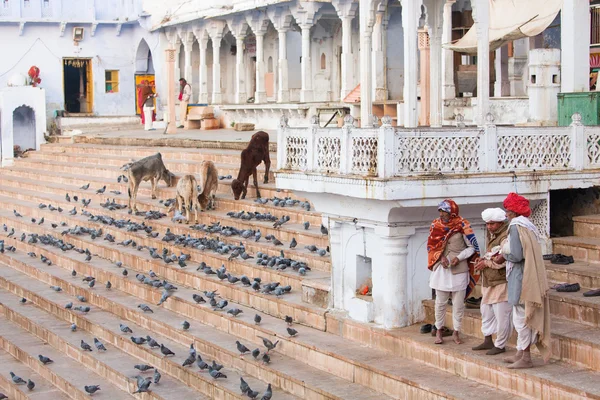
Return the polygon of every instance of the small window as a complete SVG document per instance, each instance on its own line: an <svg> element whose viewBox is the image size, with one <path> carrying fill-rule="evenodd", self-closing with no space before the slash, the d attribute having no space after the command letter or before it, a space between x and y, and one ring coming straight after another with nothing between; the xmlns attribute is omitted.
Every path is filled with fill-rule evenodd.
<svg viewBox="0 0 600 400"><path fill-rule="evenodd" d="M531 82L532 84L536 84L536 76L537 75L533 74L531 76Z"/></svg>
<svg viewBox="0 0 600 400"><path fill-rule="evenodd" d="M323 53L322 53L320 62L321 64L321 70L325 70L326 68L326 55Z"/></svg>
<svg viewBox="0 0 600 400"><path fill-rule="evenodd" d="M108 93L117 93L119 90L119 71L117 70L106 70L105 73L105 92Z"/></svg>

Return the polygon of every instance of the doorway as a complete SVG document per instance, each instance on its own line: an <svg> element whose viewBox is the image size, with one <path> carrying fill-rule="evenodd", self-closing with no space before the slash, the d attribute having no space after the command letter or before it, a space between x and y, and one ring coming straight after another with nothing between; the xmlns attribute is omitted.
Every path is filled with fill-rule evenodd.
<svg viewBox="0 0 600 400"><path fill-rule="evenodd" d="M66 113L90 114L93 112L93 89L92 66L91 58L63 58L63 65L64 99Z"/></svg>
<svg viewBox="0 0 600 400"><path fill-rule="evenodd" d="M17 107L13 112L13 146L19 146L21 151L32 149L36 150L36 133L35 114L34 110L30 107L22 105L24 106Z"/></svg>

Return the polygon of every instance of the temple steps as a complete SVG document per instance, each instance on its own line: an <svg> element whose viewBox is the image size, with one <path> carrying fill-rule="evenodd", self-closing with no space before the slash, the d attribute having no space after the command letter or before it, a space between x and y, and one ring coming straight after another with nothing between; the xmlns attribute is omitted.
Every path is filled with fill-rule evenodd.
<svg viewBox="0 0 600 400"><path fill-rule="evenodd" d="M600 268L595 264L576 260L575 263L566 265L559 265L546 262L546 267L548 279L555 282L560 282L579 283L581 287L590 288L600 288ZM581 296L582 291L576 293Z"/></svg>
<svg viewBox="0 0 600 400"><path fill-rule="evenodd" d="M499 389L511 394L531 399L563 399L600 398L600 373L584 368L574 366L564 362L554 360L543 366L540 357L533 357L534 365L540 368L512 370L506 368L507 364L502 362L502 357L493 357L482 355L472 351L471 347L479 343L481 339L462 334L463 344L455 345L448 336L443 345L435 345L433 337L429 334L420 334L419 329L420 324L388 331L350 320L334 312L329 312L327 316L328 320L328 331L334 332L332 325L339 325L334 329L345 338L392 353L399 357L412 359L458 376ZM503 356L515 354L513 350L508 352Z"/></svg>
<svg viewBox="0 0 600 400"><path fill-rule="evenodd" d="M62 392L49 381L31 369L24 363L20 361L4 350L4 341L0 335L0 342L2 345L0 349L0 392L6 395L9 399L20 400L46 400L50 399L55 400L66 400L71 398ZM10 375L11 371L24 379L31 379L35 384L34 390L30 391L26 388L26 385L17 385L12 382ZM0 318L0 321L5 322ZM34 362L40 362L36 360Z"/></svg>
<svg viewBox="0 0 600 400"><path fill-rule="evenodd" d="M552 335L553 341L552 356L556 359L580 367L600 372L600 336L596 333L597 327L577 323L571 320L561 318L554 314L555 308L552 304L555 298L551 301L552 321ZM477 309L465 309L465 315L463 321L461 333L474 337L475 341L483 339L481 331L481 312ZM435 319L434 300L426 300L424 303L427 322L434 323ZM453 330L452 315L452 307L448 305L445 325ZM514 330L509 342L509 346L516 347L516 334ZM502 359L505 354L493 357L487 356L493 359ZM429 335L432 341L434 338ZM477 352L482 354L486 352Z"/></svg>
<svg viewBox="0 0 600 400"><path fill-rule="evenodd" d="M573 216L573 223L574 235L580 237L585 237L600 238L600 215L585 215L581 216Z"/></svg>
<svg viewBox="0 0 600 400"><path fill-rule="evenodd" d="M43 380L36 380L30 372L21 369L22 375L16 373L24 379L32 378L37 385L31 393L36 392L38 381L44 389L48 387L44 380L62 392L62 398L81 399L90 398L84 389L84 385L100 385L102 396L111 399L135 399L135 396L123 390L119 385L123 382L116 382L115 377L106 378L102 374L110 375L105 369L90 356L81 354L71 345L68 351L61 351L49 344L50 338L42 340L32 332L37 327L31 326L25 329L5 316L10 311L2 303L0 317L0 345L5 352L9 353L20 362L28 366L31 371ZM53 364L44 365L37 359L40 353L54 360ZM18 389L29 394L28 390L19 384ZM37 397L47 399L53 397ZM84 338L79 332L78 337ZM17 320L21 319L14 315Z"/></svg>
<svg viewBox="0 0 600 400"><path fill-rule="evenodd" d="M497 399L514 398L500 391L459 378L450 373L440 371L413 361L364 347L333 335L306 327L298 327L300 334L292 339L286 333L283 321L265 315L260 325L243 321L252 317L251 309L237 318L232 318L204 307L186 307L174 301L176 294L160 307L153 306L155 314L143 314L136 309L136 303L146 299L117 281L109 293L102 286L102 274L94 274L100 281L95 289L89 289L80 279L71 277L67 268L56 265L26 266L27 257L18 252L0 256L0 260L11 267L0 269L0 286L20 296L28 297L40 307L53 314L70 315L62 318L67 322L74 320L86 328L86 320L95 326L88 328L115 346L122 346L118 340L109 338L100 328L113 330L118 337L118 320L124 318L137 336L138 325L151 330L153 336L170 337L171 341L164 340L175 353L186 352L189 334L194 333L197 325L206 324L194 340L200 353L206 352L212 355L216 350L204 350L211 346L206 343L216 334L215 341L222 342L224 336L232 334L240 338L249 348L262 347L258 335L281 340L273 355L272 367L277 369L280 361L283 369L284 358L303 363L304 368L287 367L291 373L300 375L307 366L322 370L314 372L303 380L305 385L321 385L326 391L341 390L339 398L396 398L452 398L459 399L478 394L484 398ZM250 373L270 375L262 370L266 368L248 359L238 362L235 356L234 344L228 338L221 347L228 345L229 358L224 350L217 354L226 354L218 361ZM93 310L86 315L77 315L60 307L76 294L84 295ZM189 332L183 333L177 324L184 319L188 319L192 325ZM152 352L142 347L132 345L128 352L136 351L136 356L143 351L151 358ZM330 374L343 380L336 388L326 382ZM48 288L50 284L61 286L64 292L57 293ZM364 394L365 387L376 392L368 396ZM169 373L169 366L162 365L160 369ZM113 318L114 322L107 322L107 318ZM354 383L363 386L354 388ZM308 396L300 398L322 398ZM79 271L84 276L86 271Z"/></svg>
<svg viewBox="0 0 600 400"><path fill-rule="evenodd" d="M19 296L0 289L0 313L11 323L28 332L45 342L45 345L62 354L67 354L82 366L91 369L97 374L123 391L132 394L137 390L135 375L151 376L151 373L142 373L134 368L134 365L145 362L145 360L134 357L122 351L104 338L99 336L100 330L96 329L92 332L85 330L83 326L72 320L60 320L33 304L25 307L18 303ZM146 398L160 400L188 398L197 395L194 391L180 384L165 373L161 379L159 385L153 385L151 393L144 395ZM94 344L94 337L98 337L106 348L106 352L97 351ZM92 353L80 349L80 340L85 340L93 349ZM79 326L76 332L71 332L70 327L71 323L75 323Z"/></svg>
<svg viewBox="0 0 600 400"><path fill-rule="evenodd" d="M147 274L150 269L163 278L167 279L177 285L185 285L206 290L217 290L230 301L254 308L262 312L282 318L289 315L299 322L323 330L325 329L324 309L302 301L303 287L298 287L280 298L262 293L255 293L251 288L247 288L238 283L234 285L221 281L213 275L209 276L196 270L196 263L188 262L189 267L184 269L172 264L167 265L161 260L150 259L146 251L142 252L121 246L112 245L100 239L92 240L88 237L67 235L64 239L69 243L82 248L86 248L105 260L93 258L91 264L84 261L85 256L74 253L64 253L58 249L46 247L40 244L30 245L11 238L5 239L6 243L10 243L24 249L38 253L44 248L44 254L54 262L64 265L88 269L90 265L99 266L108 274L104 281L109 280L114 284L122 278L121 271L113 264L120 260L132 276L127 280L129 289L146 293L150 302L157 303L160 297L160 291L138 282L133 276L137 273ZM21 221L7 216L8 211L0 211L0 222L15 228L19 232L36 233L41 234L49 229L33 224L29 221ZM279 281L284 285L291 282L266 274L272 270L261 267L256 273L245 272L248 277L260 276L264 282ZM193 304L190 292L186 299L189 304ZM210 263L206 257L208 265L218 268L219 264ZM230 263L227 270L235 271ZM305 282L308 287L314 287L310 282ZM58 232L51 232L56 237L60 236ZM91 270L87 273L96 277Z"/></svg>

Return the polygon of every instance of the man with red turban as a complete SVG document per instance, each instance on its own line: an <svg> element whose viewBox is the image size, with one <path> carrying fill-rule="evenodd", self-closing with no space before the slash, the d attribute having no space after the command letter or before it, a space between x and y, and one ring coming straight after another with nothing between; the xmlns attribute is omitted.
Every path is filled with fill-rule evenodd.
<svg viewBox="0 0 600 400"><path fill-rule="evenodd" d="M439 217L432 222L427 244L428 260L428 267L432 272L430 279L430 287L436 291L435 316L436 320L435 325L437 329L435 344L442 344L447 304L450 297L452 298L454 337L453 338L456 344L462 343L459 336L464 312L464 302L468 289L472 289L476 282L473 278L473 260L479 256L479 247L473 231L468 221L459 216L459 206L452 199L446 199L438 205Z"/></svg>
<svg viewBox="0 0 600 400"><path fill-rule="evenodd" d="M513 323L518 335L517 340L517 352L515 356L505 358L504 361L512 364L507 368L514 369L529 368L533 367L530 351L530 346L535 343L546 362L550 356L550 326L548 286L540 243L540 235L538 229L528 218L531 213L529 202L526 198L515 193L509 193L503 204L510 221L508 239L502 248L502 254L496 256L495 262L500 263L506 261L506 273L508 284L508 301L513 307Z"/></svg>

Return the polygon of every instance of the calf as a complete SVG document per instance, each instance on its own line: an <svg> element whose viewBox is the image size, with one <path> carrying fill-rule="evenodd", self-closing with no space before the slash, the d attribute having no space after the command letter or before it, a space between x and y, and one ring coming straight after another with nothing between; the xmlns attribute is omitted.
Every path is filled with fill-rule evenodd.
<svg viewBox="0 0 600 400"><path fill-rule="evenodd" d="M237 178L232 181L232 189L235 200L239 200L240 196L243 200L246 195L250 175L253 175L253 179L257 197L261 198L258 186L257 173L257 166L264 162L266 171L264 177L264 184L268 183L268 178L270 167L269 144L269 134L263 131L259 131L253 135L247 147L241 152L241 166Z"/></svg>
<svg viewBox="0 0 600 400"><path fill-rule="evenodd" d="M162 160L161 154L157 152L157 154L143 158L130 164L127 169L129 178L129 187L128 191L129 197L129 204L130 212L137 212L136 202L138 189L141 182L150 180L152 187L152 199L156 199L156 186L159 180L163 180L170 188L173 185L175 176L171 172L167 170Z"/></svg>
<svg viewBox="0 0 600 400"><path fill-rule="evenodd" d="M185 215L186 223L189 223L190 219L190 208L194 209L195 223L198 223L198 212L200 208L198 197L197 181L193 175L185 175L178 181L176 189L176 195L174 209L178 210L182 215L183 213L182 207L185 208Z"/></svg>
<svg viewBox="0 0 600 400"><path fill-rule="evenodd" d="M199 190L200 193L197 197L202 210L209 209L215 209L215 194L218 188L218 173L213 161L203 161L200 168L200 178L201 186Z"/></svg>

